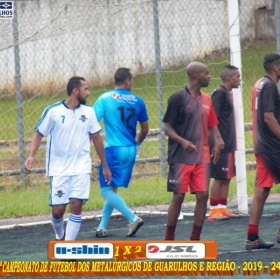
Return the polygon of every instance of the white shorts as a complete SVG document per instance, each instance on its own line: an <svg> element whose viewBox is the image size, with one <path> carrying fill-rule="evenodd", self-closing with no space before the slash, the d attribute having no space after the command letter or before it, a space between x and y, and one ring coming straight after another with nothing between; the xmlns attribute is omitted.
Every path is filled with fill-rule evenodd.
<svg viewBox="0 0 280 280"><path fill-rule="evenodd" d="M82 200L84 204L89 198L90 184L90 174L90 173L72 176L50 176L50 191L49 206L69 204L70 200L73 199Z"/></svg>

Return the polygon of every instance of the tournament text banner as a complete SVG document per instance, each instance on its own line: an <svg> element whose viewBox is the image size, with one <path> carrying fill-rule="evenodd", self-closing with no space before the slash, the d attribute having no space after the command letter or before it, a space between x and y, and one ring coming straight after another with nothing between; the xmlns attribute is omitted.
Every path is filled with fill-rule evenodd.
<svg viewBox="0 0 280 280"><path fill-rule="evenodd" d="M39 262L35 261L17 262L0 261L0 277L26 277L30 278L34 277L38 278L43 277L79 277L107 276L120 276L118 277L130 276L134 277L141 276L191 276L191 278L199 277L200 280L202 276L220 279L223 276L244 276L241 278L255 278L266 276L273 276L279 279L279 273L280 263L273 262L268 266L263 266L262 262L244 262L239 266L233 261L228 260L224 262L210 261L93 261L81 261L77 262L73 261L63 261Z"/></svg>

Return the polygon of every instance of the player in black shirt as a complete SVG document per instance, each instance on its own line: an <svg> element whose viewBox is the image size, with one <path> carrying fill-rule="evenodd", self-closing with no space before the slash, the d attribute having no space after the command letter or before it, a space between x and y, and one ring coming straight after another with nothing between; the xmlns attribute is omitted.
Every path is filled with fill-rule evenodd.
<svg viewBox="0 0 280 280"><path fill-rule="evenodd" d="M227 207L227 201L230 181L235 175L235 170L234 153L236 149L236 137L234 113L232 90L234 88L238 88L241 81L240 73L237 67L230 65L226 65L221 70L220 75L222 83L213 93L211 99L219 122L218 127L222 138L224 142L224 148L220 154L220 158L217 164L214 164L211 160L210 168L211 174L211 178L214 178L210 194L210 211L208 219L209 221L222 220L239 217L239 215L232 213Z"/></svg>
<svg viewBox="0 0 280 280"><path fill-rule="evenodd" d="M269 195L273 183L280 183L280 98L277 86L280 77L280 55L276 54L269 54L264 57L263 65L267 75L258 80L255 84L252 91L253 132L253 140L254 152L256 159L256 180L255 191L250 210L250 215L247 232L246 250L256 249L271 248L275 244L272 242L266 242L259 238L259 223L263 212L263 208L266 200ZM276 241L280 242L279 231L276 237Z"/></svg>

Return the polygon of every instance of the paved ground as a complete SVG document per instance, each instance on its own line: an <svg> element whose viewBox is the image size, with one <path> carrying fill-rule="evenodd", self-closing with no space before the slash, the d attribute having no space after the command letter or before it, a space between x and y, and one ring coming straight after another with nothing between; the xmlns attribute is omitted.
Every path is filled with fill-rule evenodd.
<svg viewBox="0 0 280 280"><path fill-rule="evenodd" d="M18 217L6 219L0 219L0 228L5 228L7 227L20 225L29 223L42 224L50 222L50 214L45 214L47 215L29 216ZM149 205L134 207L130 208L134 211L139 212L143 214L149 214L155 212L167 212L169 204L163 204L161 205ZM90 219L94 217L100 217L102 212L100 209L95 211L83 211L83 219ZM188 201L183 203L182 209L188 212L192 212L196 203L192 201ZM280 198L280 194L274 194L270 195L267 201L268 203L279 202ZM237 198L232 198L229 203L229 207L237 208ZM250 204L252 200L252 196L248 196L248 204ZM65 217L68 218L69 213L66 213ZM113 213L118 214L118 211ZM209 204L208 207L209 209Z"/></svg>

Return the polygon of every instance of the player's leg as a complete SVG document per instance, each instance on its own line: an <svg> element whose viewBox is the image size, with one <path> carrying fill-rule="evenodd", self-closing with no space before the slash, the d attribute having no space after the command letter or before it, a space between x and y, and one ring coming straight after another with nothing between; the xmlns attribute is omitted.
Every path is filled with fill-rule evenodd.
<svg viewBox="0 0 280 280"><path fill-rule="evenodd" d="M80 229L81 224L82 220L82 210L83 200L75 199L71 199L70 202L70 213L66 228L66 231L65 240L75 240L77 236Z"/></svg>
<svg viewBox="0 0 280 280"><path fill-rule="evenodd" d="M235 176L234 153L232 152L230 153L221 153L220 158L217 164L213 164L213 159L211 159L210 168L210 174L211 178L214 178L212 186L210 192L210 200L209 198L210 206L210 211L208 219L210 221L221 220L225 220L230 218L228 217L234 217L236 218L240 216L233 213L227 209L227 202L230 180L231 178Z"/></svg>
<svg viewBox="0 0 280 280"><path fill-rule="evenodd" d="M273 183L273 177L271 173L265 164L263 159L261 155L255 155L257 167L256 168L256 183L254 196L251 204L250 211L250 216L248 225L247 230L247 234L246 249L248 250L255 249L259 249L270 248L275 244L272 242L266 242L259 238L259 225L263 211L264 205L269 194Z"/></svg>
<svg viewBox="0 0 280 280"><path fill-rule="evenodd" d="M87 201L89 197L90 185L90 174L83 174L79 175L70 177L70 182L71 190L69 195L70 207L70 215L67 223L66 230L65 240L75 240L80 229L81 224L82 220L82 205Z"/></svg>
<svg viewBox="0 0 280 280"><path fill-rule="evenodd" d="M105 200L102 211L102 217L97 229L96 233L96 237L97 237L101 238L106 237L106 231L107 225L109 221L111 216L114 209L114 207L106 200Z"/></svg>
<svg viewBox="0 0 280 280"><path fill-rule="evenodd" d="M127 218L130 223L129 230L127 234L127 238L133 236L144 223L142 219L134 214L127 206L125 202L113 189L113 187L104 187L100 190L102 195L110 205L121 213Z"/></svg>
<svg viewBox="0 0 280 280"><path fill-rule="evenodd" d="M194 214L194 220L193 227L190 239L193 240L200 240L200 236L204 222L207 210L208 192L210 176L210 169L209 164L197 164L193 170L192 175L190 179L190 192L196 194L196 204Z"/></svg>
<svg viewBox="0 0 280 280"><path fill-rule="evenodd" d="M175 232L179 215L180 214L181 206L184 200L185 194L188 190L189 179L193 166L194 165L180 164L170 164L169 169L167 187L167 192L173 192L172 200L169 206L167 220L167 224L165 236L165 240L174 240L175 236Z"/></svg>
<svg viewBox="0 0 280 280"><path fill-rule="evenodd" d="M105 148L105 151L107 163L112 174L112 181L110 186L112 187L117 186L122 186L123 183L122 178L121 171L120 173L121 168L121 164L118 160L115 154L115 149L112 147L108 148ZM102 217L100 222L97 228L96 234L96 238L97 237L103 238L106 237L106 233L107 225L113 212L114 208L105 198L105 199L102 211ZM104 165L100 164L99 172L99 176L100 192L103 197L102 192L102 188L106 188L109 187L107 184L103 175L103 166Z"/></svg>
<svg viewBox="0 0 280 280"><path fill-rule="evenodd" d="M218 206L222 215L231 218L238 218L240 217L239 214L233 212L227 208L228 199L228 195L230 183L230 179L223 179L225 180L220 180L221 188L221 193L219 199L219 204Z"/></svg>
<svg viewBox="0 0 280 280"><path fill-rule="evenodd" d="M55 233L55 239L58 240L64 240L65 238L64 221L64 215L66 207L66 206L69 202L69 201L68 197L69 193L68 181L69 177L54 176L50 177L50 189L49 206L53 207L52 208L52 211L50 216L51 222L52 225Z"/></svg>
<svg viewBox="0 0 280 280"><path fill-rule="evenodd" d="M270 172L272 177L273 177L273 181L275 184L279 184L280 182L280 160L279 153L271 153L262 155L261 156L266 166ZM280 243L280 222L278 232L276 236L276 242Z"/></svg>
<svg viewBox="0 0 280 280"><path fill-rule="evenodd" d="M127 206L125 202L117 193L117 187L128 187L131 178L133 167L135 162L136 150L135 146L130 146L126 147L113 147L106 149L106 156L108 164L112 174L112 182L110 187L104 182L100 179L101 189L101 194L105 199L105 204L106 210L103 209L102 219L100 224L97 229L100 230L102 225L103 229L107 224L109 219L108 216L112 214L113 209L115 209L122 213L128 220L130 223L129 230L127 234L128 237L135 235L137 231L144 223L142 219L134 214Z"/></svg>

